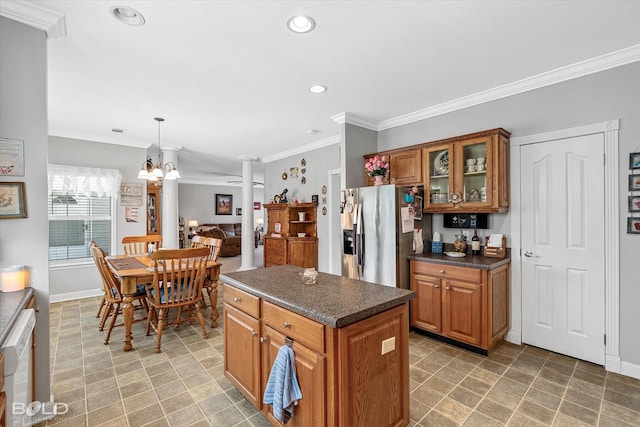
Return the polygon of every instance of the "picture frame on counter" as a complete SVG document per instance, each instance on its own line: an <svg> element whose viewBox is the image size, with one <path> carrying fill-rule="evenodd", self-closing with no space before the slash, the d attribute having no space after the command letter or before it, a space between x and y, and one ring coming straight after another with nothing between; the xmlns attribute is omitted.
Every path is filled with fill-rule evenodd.
<svg viewBox="0 0 640 427"><path fill-rule="evenodd" d="M630 234L640 234L640 217L629 217L628 220L627 229L627 233Z"/></svg>
<svg viewBox="0 0 640 427"><path fill-rule="evenodd" d="M630 174L629 177L629 191L640 191L640 174Z"/></svg>
<svg viewBox="0 0 640 427"><path fill-rule="evenodd" d="M629 196L628 199L628 211L631 212L640 212L640 195L636 196Z"/></svg>
<svg viewBox="0 0 640 427"><path fill-rule="evenodd" d="M630 153L629 162L629 169L633 170L634 169L640 169L640 152L633 152L635 153Z"/></svg>
<svg viewBox="0 0 640 427"><path fill-rule="evenodd" d="M24 182L0 182L0 219L6 219L27 218L25 187Z"/></svg>

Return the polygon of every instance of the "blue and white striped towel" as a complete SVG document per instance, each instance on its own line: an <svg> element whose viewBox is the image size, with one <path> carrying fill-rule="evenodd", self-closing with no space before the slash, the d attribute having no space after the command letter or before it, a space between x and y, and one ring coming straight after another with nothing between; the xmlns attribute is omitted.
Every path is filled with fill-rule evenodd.
<svg viewBox="0 0 640 427"><path fill-rule="evenodd" d="M262 402L272 405L274 416L281 422L286 423L293 414L293 407L302 396L295 372L295 357L291 348L284 344L280 349L272 367Z"/></svg>

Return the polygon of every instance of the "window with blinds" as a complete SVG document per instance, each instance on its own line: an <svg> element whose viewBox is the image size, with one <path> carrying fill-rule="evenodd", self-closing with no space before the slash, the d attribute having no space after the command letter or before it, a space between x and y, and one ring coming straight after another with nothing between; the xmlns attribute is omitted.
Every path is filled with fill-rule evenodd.
<svg viewBox="0 0 640 427"><path fill-rule="evenodd" d="M49 183L48 206L49 228L49 262L83 261L91 258L89 244L93 239L109 256L113 242L115 210L117 192L120 182L120 174L117 170L85 168L55 165L49 165Z"/></svg>

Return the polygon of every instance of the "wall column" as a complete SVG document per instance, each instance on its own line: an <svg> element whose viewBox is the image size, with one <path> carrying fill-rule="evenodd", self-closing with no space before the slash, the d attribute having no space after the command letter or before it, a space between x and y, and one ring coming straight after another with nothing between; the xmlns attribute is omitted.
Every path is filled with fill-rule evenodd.
<svg viewBox="0 0 640 427"><path fill-rule="evenodd" d="M162 248L176 249L179 248L178 229L178 180L163 180L161 204L162 204L162 235L163 239ZM169 162L173 162L179 171L178 158L178 148L170 147L162 147L162 155L163 165Z"/></svg>
<svg viewBox="0 0 640 427"><path fill-rule="evenodd" d="M242 230L241 249L242 253L241 258L241 265L238 271L256 269L255 260L254 234L253 201L253 163L257 158L242 155L238 158L242 163Z"/></svg>

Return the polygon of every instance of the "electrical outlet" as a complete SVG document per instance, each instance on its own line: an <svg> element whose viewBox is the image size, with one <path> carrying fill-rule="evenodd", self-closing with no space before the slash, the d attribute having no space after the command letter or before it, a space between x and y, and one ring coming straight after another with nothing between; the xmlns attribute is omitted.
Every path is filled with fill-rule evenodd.
<svg viewBox="0 0 640 427"><path fill-rule="evenodd" d="M470 231L468 230L464 230L462 231L463 237L464 235L467 239L468 242L470 238Z"/></svg>
<svg viewBox="0 0 640 427"><path fill-rule="evenodd" d="M381 352L382 355L386 354L394 350L395 350L395 337L395 336L382 341Z"/></svg>

